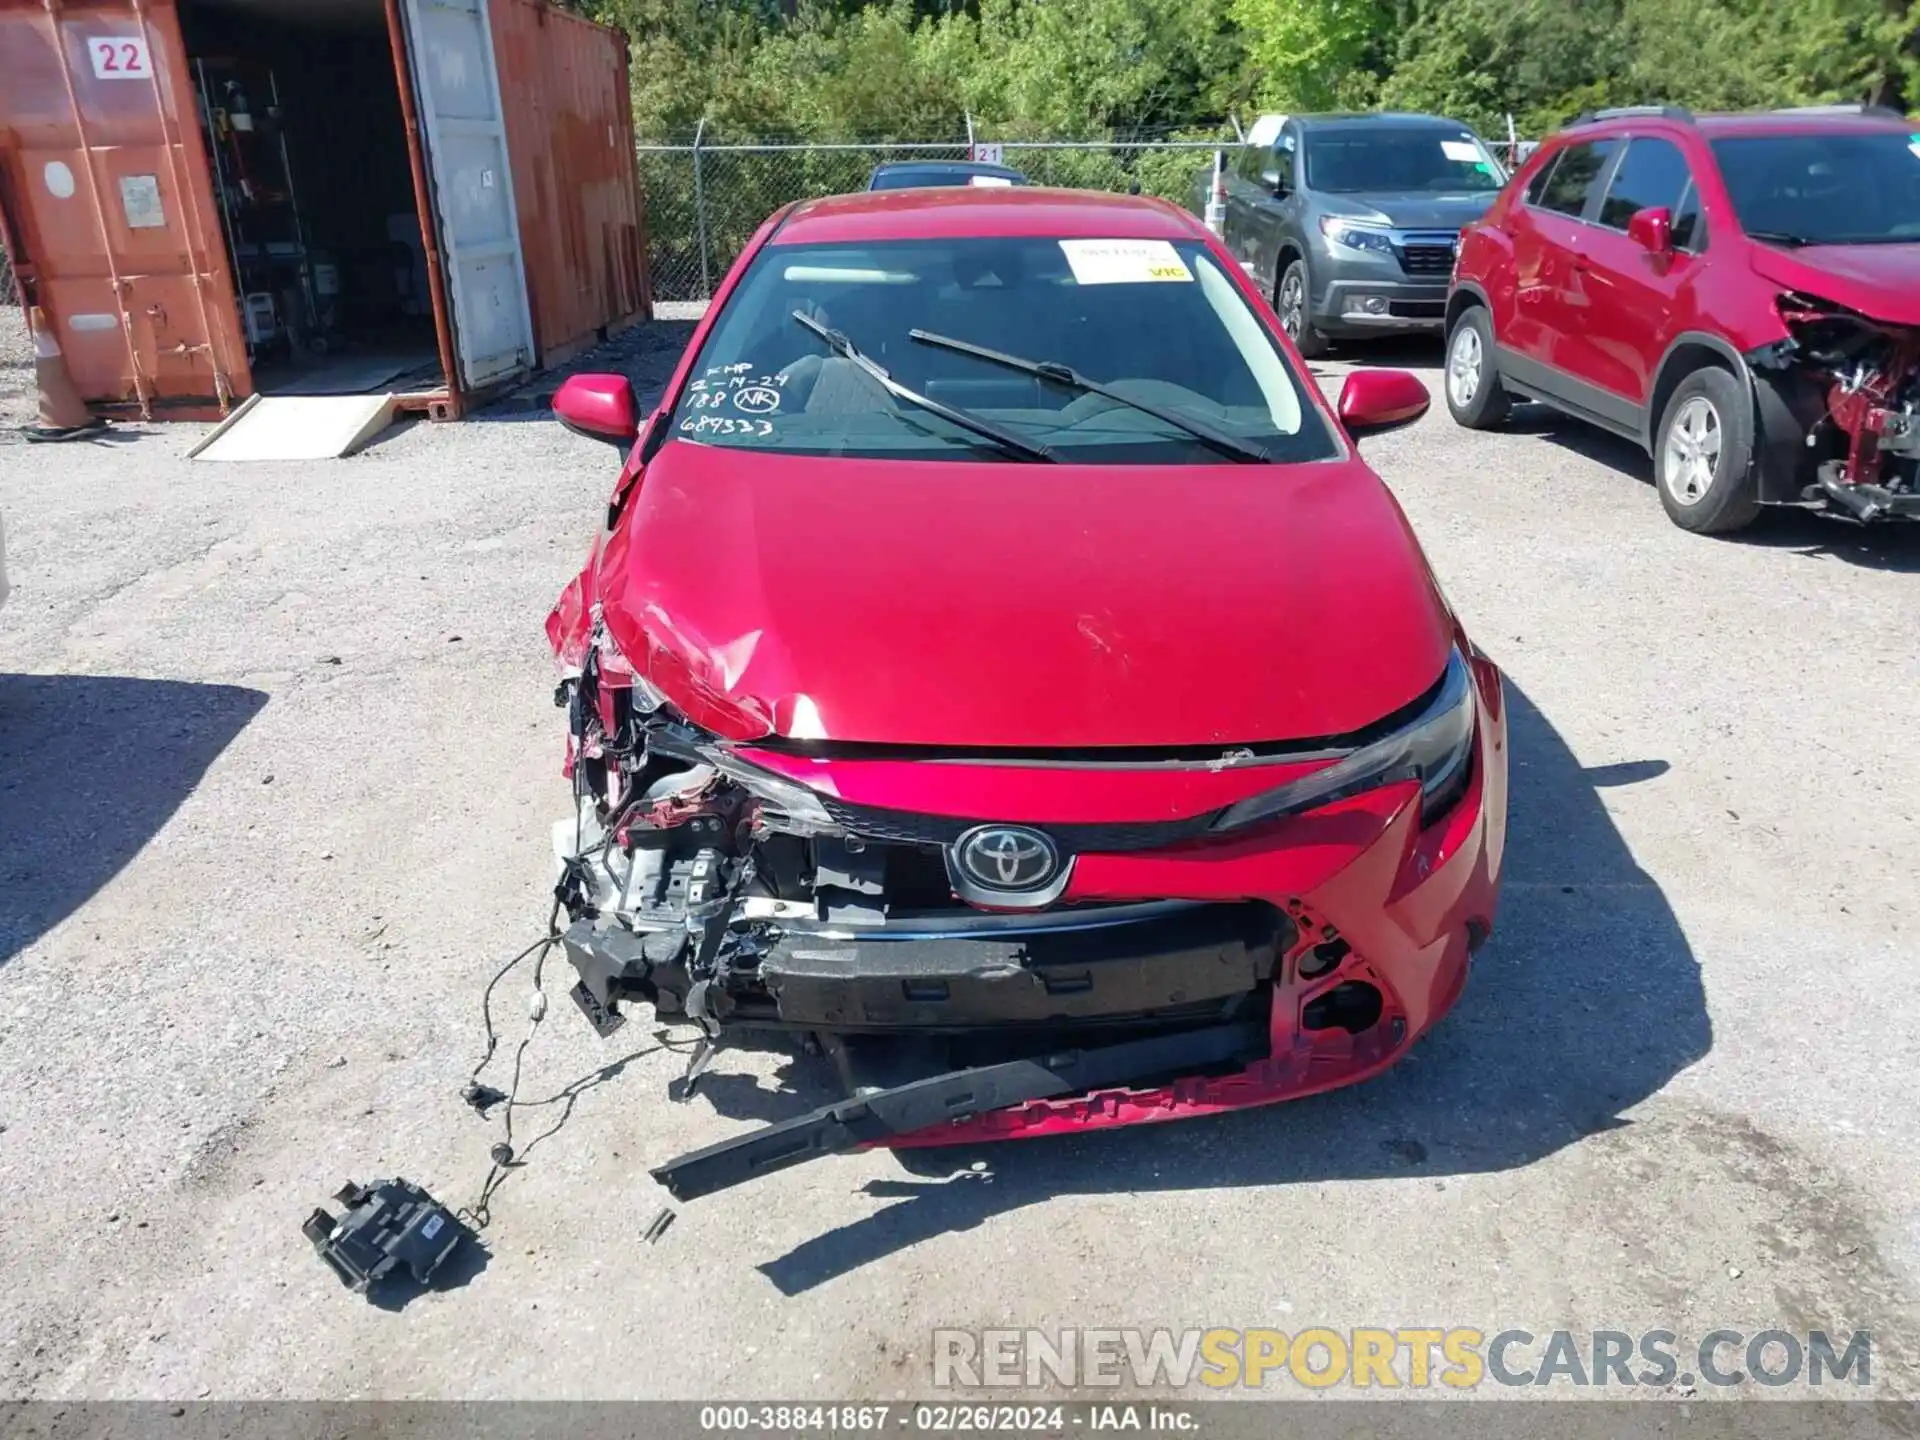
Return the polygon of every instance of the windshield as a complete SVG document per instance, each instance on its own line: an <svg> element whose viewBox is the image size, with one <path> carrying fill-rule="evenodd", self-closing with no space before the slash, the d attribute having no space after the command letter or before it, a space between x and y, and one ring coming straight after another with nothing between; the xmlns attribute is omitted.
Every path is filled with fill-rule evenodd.
<svg viewBox="0 0 1920 1440"><path fill-rule="evenodd" d="M1896 132L1863 133L1771 135L1718 139L1711 144L1741 228L1757 238L1804 244L1920 243L1920 136Z"/></svg>
<svg viewBox="0 0 1920 1440"><path fill-rule="evenodd" d="M1117 239L959 238L825 246L768 245L754 260L708 335L670 424L675 437L718 446L789 453L965 461L1008 460L1009 448L901 396L900 386L1072 463L1222 463L1221 450L1172 418L1289 462L1336 457L1340 447L1276 342L1203 243ZM914 331L1070 370L1115 392L1106 396L912 336ZM897 382L893 392L822 338L834 331Z"/></svg>
<svg viewBox="0 0 1920 1440"><path fill-rule="evenodd" d="M1379 126L1309 131L1305 138L1306 183L1309 188L1328 193L1390 192L1487 193L1498 191L1506 177L1496 161L1471 132Z"/></svg>

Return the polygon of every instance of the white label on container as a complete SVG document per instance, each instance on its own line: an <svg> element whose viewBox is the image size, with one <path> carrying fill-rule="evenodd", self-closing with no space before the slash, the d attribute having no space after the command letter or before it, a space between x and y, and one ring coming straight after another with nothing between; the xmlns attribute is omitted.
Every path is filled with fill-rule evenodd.
<svg viewBox="0 0 1920 1440"><path fill-rule="evenodd" d="M130 228L164 228L166 222L157 179L155 175L128 175L120 178L119 184L126 221Z"/></svg>
<svg viewBox="0 0 1920 1440"><path fill-rule="evenodd" d="M1457 140L1441 140L1441 147L1446 158L1450 160L1467 163L1478 163L1482 158L1479 147L1471 141Z"/></svg>
<svg viewBox="0 0 1920 1440"><path fill-rule="evenodd" d="M149 49L145 37L99 36L88 38L88 49L94 77L105 80L147 80L153 75Z"/></svg>
<svg viewBox="0 0 1920 1440"><path fill-rule="evenodd" d="M64 199L72 197L76 188L74 175L69 166L63 162L56 160L47 162L44 168L43 175L47 189L55 198Z"/></svg>
<svg viewBox="0 0 1920 1440"><path fill-rule="evenodd" d="M435 1238L444 1225L444 1217L437 1214L428 1219L421 1227L421 1238L430 1241Z"/></svg>
<svg viewBox="0 0 1920 1440"><path fill-rule="evenodd" d="M1063 240L1059 242L1077 282L1083 285L1123 283L1192 282L1192 274L1169 241L1112 238L1108 240Z"/></svg>
<svg viewBox="0 0 1920 1440"><path fill-rule="evenodd" d="M69 317L68 324L70 329L77 332L101 331L117 329L121 323L116 315L101 313L80 313Z"/></svg>

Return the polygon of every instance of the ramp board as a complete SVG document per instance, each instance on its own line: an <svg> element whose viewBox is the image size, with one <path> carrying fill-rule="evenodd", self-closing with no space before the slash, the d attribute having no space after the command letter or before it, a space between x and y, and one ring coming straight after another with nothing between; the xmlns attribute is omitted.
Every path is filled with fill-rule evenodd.
<svg viewBox="0 0 1920 1440"><path fill-rule="evenodd" d="M351 454L393 423L398 396L389 393L380 395L332 396L253 396L188 453L191 459L206 461L283 461L334 458Z"/></svg>

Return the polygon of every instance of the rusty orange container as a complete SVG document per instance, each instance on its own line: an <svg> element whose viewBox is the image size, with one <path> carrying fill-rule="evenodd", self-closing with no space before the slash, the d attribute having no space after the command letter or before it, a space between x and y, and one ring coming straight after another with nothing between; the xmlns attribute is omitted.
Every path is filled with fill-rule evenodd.
<svg viewBox="0 0 1920 1440"><path fill-rule="evenodd" d="M92 405L161 417L221 414L255 387L175 0L0 0L0 231L25 301L44 307L80 393ZM457 416L479 393L524 375L528 363L553 364L651 312L630 106L626 37L536 0L395 0L387 6L399 56L394 60L407 119L390 143L410 156L441 354L449 363L445 389L414 397L435 416ZM420 97L452 106L496 94L511 182L511 215L498 240L479 234L463 163L491 188L494 172L462 136L443 157L433 147L433 113L413 123L421 75L470 86ZM488 346L507 361L482 370L473 357ZM497 268L519 263L524 289ZM522 316L516 363L513 316Z"/></svg>
<svg viewBox="0 0 1920 1440"><path fill-rule="evenodd" d="M159 414L217 412L252 389L231 278L196 118L195 102L172 0L77 0L29 6L10 0L0 4L0 202L6 213L9 249L24 300L44 306L80 394L92 403Z"/></svg>
<svg viewBox="0 0 1920 1440"><path fill-rule="evenodd" d="M491 0L490 20L512 165L534 336L544 364L554 364L651 311L629 87L628 42L622 33L558 9L545 0Z"/></svg>

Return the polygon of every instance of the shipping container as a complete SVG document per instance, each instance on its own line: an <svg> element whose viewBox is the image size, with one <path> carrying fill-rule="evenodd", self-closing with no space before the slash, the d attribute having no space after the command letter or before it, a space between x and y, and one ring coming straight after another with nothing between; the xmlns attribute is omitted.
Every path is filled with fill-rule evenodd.
<svg viewBox="0 0 1920 1440"><path fill-rule="evenodd" d="M613 326L651 313L635 153L625 37L538 0L492 0L492 26L510 151L515 156L542 156L540 165L515 166L515 191L535 339L544 364L554 364L596 343Z"/></svg>
<svg viewBox="0 0 1920 1440"><path fill-rule="evenodd" d="M623 35L536 0L0 0L0 221L23 299L44 309L82 396L99 409L152 416L221 414L248 395L399 393L402 406L449 419L477 399L650 313Z"/></svg>

